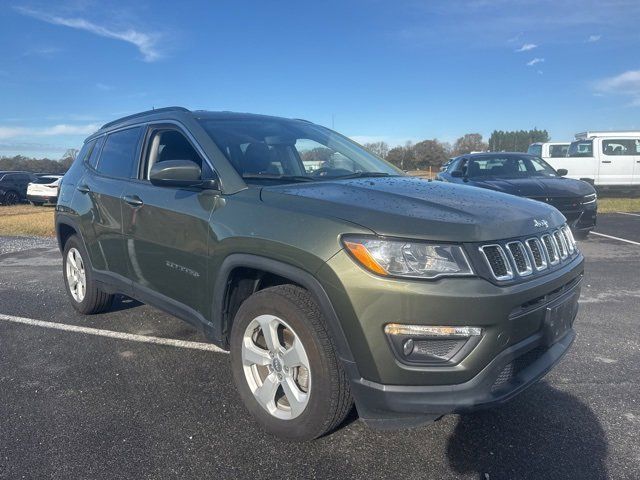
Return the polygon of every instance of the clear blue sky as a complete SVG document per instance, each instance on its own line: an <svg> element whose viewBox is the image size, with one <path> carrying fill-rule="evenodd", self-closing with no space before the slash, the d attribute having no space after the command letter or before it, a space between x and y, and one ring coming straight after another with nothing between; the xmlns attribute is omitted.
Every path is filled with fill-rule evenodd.
<svg viewBox="0 0 640 480"><path fill-rule="evenodd" d="M547 128L554 140L569 140L575 132L587 129L640 129L640 2L636 0L555 0L385 1L367 0L313 1L122 1L48 1L0 2L0 155L22 154L58 158L67 147L78 147L85 136L106 120L156 106L181 105L196 109L244 111L305 118L334 128L360 141L385 140L392 144L432 137L451 142L466 132L479 132L487 137L493 129Z"/></svg>

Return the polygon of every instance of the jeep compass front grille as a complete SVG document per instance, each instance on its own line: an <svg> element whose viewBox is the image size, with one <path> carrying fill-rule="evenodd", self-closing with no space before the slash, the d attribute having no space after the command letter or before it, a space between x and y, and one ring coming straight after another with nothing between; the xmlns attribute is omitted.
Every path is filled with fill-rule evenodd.
<svg viewBox="0 0 640 480"><path fill-rule="evenodd" d="M503 243L497 243L479 246L479 250L487 264L494 279L500 281L506 281L521 277L525 277L552 268L570 260L577 254L578 250L570 230L566 225L559 229L542 235L538 237L532 237L522 240L516 240Z"/></svg>

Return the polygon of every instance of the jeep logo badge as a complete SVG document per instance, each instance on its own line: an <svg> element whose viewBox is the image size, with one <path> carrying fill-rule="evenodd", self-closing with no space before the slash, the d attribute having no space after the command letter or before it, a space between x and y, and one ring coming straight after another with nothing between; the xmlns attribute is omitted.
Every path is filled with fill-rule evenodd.
<svg viewBox="0 0 640 480"><path fill-rule="evenodd" d="M547 220L542 220L534 219L533 221L534 227L547 228L549 227L549 224Z"/></svg>

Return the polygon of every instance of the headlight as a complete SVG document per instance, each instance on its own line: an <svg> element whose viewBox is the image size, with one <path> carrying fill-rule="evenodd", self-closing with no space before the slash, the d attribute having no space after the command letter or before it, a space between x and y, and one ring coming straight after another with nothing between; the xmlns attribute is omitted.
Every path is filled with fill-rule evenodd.
<svg viewBox="0 0 640 480"><path fill-rule="evenodd" d="M356 261L370 271L379 275L431 279L442 276L457 275L474 275L471 267L461 246L457 245L428 243L416 241L391 240L375 238L359 237L344 237L342 241L347 250Z"/></svg>
<svg viewBox="0 0 640 480"><path fill-rule="evenodd" d="M582 200L582 205L591 204L597 201L597 195L596 193L592 193L594 194L585 195Z"/></svg>

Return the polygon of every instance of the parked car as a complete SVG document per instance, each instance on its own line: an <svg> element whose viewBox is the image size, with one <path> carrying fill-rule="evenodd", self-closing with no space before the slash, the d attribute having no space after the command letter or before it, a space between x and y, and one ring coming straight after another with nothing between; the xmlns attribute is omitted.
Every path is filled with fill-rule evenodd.
<svg viewBox="0 0 640 480"><path fill-rule="evenodd" d="M558 142L538 142L530 145L527 153L537 156L550 163L550 159L563 158L567 156L570 144L569 142L564 143Z"/></svg>
<svg viewBox="0 0 640 480"><path fill-rule="evenodd" d="M566 158L549 158L548 162L555 168L568 170L568 177L586 181L603 190L640 191L640 131L622 131L616 132L590 131L576 134L575 141L570 144Z"/></svg>
<svg viewBox="0 0 640 480"><path fill-rule="evenodd" d="M17 171L0 171L0 203L7 205L13 205L26 200L27 185L36 179L35 175L29 172Z"/></svg>
<svg viewBox="0 0 640 480"><path fill-rule="evenodd" d="M498 152L500 153L471 154L458 157L451 162L446 171L439 173L437 177L440 180L498 191L536 200L552 205L564 215L574 234L583 239L596 226L597 210L597 195L593 186L583 181L565 178L566 171L561 169L557 171L539 157L527 154Z"/></svg>
<svg viewBox="0 0 640 480"><path fill-rule="evenodd" d="M38 177L27 186L27 199L32 205L41 206L44 204L56 204L58 195L59 182L63 175L38 175Z"/></svg>
<svg viewBox="0 0 640 480"><path fill-rule="evenodd" d="M359 416L371 425L389 428L418 425L446 414L501 404L535 382L556 365L575 339L573 325L583 276L583 258L561 213L550 205L492 191L411 178L342 135L307 121L258 115L199 111L170 107L129 116L109 123L88 138L61 184L55 223L63 261L64 282L72 306L84 315L107 310L117 292L165 310L201 328L211 342L230 351L230 364L241 401L267 431L288 439L305 440L317 437L339 426L355 402ZM322 167L312 170L318 157L325 159Z"/></svg>

